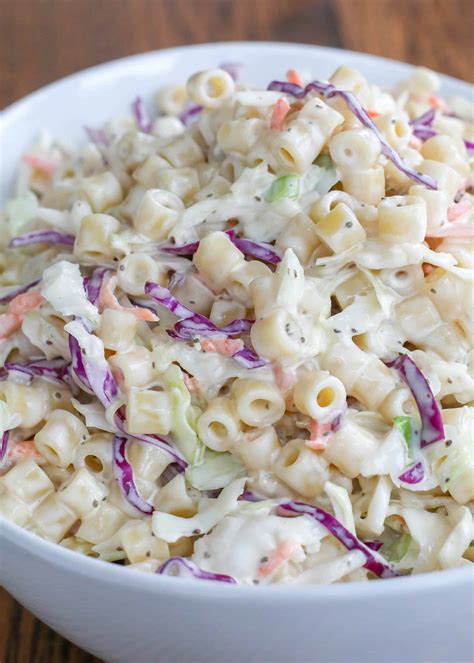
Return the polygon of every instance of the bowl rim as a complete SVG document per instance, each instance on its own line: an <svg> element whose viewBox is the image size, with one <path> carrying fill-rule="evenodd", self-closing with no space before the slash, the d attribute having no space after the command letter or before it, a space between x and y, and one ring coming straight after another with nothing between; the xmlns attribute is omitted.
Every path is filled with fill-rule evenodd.
<svg viewBox="0 0 474 663"><path fill-rule="evenodd" d="M474 590L474 570L470 566L398 577L381 581L360 581L327 585L267 585L258 587L251 585L236 585L214 582L205 582L197 583L200 596L210 596L214 598L225 595L229 592L241 599L251 596L252 600L266 600L270 592L273 599L286 599L296 596L302 600L326 599L343 601L349 597L365 598L400 595L411 595L416 592L441 589L468 583L470 579ZM186 595L196 593L196 580L184 578L177 578L149 573L86 556L45 539L11 522L0 516L0 538L4 535L15 546L51 565L71 572L73 566L74 573L105 584L128 586L149 592L169 591Z"/></svg>
<svg viewBox="0 0 474 663"><path fill-rule="evenodd" d="M382 582L357 582L328 585L266 585L264 592L261 587L211 582L198 583L199 593L196 589L196 582L190 579L179 579L142 572L86 556L49 541L7 520L0 514L0 535L6 535L12 545L17 546L53 565L68 569L74 568L74 573L108 584L130 586L145 592L167 592L188 597L192 595L216 599L228 597L227 592L232 592L233 601L260 600L267 601L271 591L272 598L285 600L296 597L301 601L312 601L316 598L343 601L349 598L389 597L395 594L411 594L416 591L438 590L444 587L467 583L470 577L474 587L474 573L469 566L395 578ZM328 51L343 58L355 55L362 61L401 66L407 70L414 69L416 65L366 53L311 44L269 41L230 41L186 45L144 52L112 60L77 71L43 86L15 101L0 111L0 137L6 128L6 124L18 112L24 112L29 104L47 95L67 82L93 75L99 75L130 63L196 50L211 50L224 47L240 49L257 48L263 51L270 51L276 47L290 51L301 51L309 50L324 53ZM442 81L465 86L468 93L472 86L466 81L444 74L439 74Z"/></svg>

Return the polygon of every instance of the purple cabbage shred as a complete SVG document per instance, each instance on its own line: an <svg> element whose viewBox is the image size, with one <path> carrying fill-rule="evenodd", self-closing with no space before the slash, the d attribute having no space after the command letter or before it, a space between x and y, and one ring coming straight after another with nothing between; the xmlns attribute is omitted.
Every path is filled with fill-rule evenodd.
<svg viewBox="0 0 474 663"><path fill-rule="evenodd" d="M133 475L133 469L126 456L127 448L127 439L116 435L113 440L113 469L114 475L126 500L139 511L145 515L151 515L154 509L152 505L147 502L140 496L135 483Z"/></svg>
<svg viewBox="0 0 474 663"><path fill-rule="evenodd" d="M11 248L15 248L42 243L47 244L57 244L69 246L73 246L75 239L74 235L62 233L55 231L48 231L35 231L13 238L9 245Z"/></svg>
<svg viewBox="0 0 474 663"><path fill-rule="evenodd" d="M156 573L162 575L193 578L199 580L205 580L233 584L237 583L236 579L228 575L206 571L200 568L193 562L189 559L176 556L168 559L157 569Z"/></svg>
<svg viewBox="0 0 474 663"><path fill-rule="evenodd" d="M444 439L445 433L440 409L434 395L426 378L410 357L405 354L401 354L393 361L385 362L388 367L398 370L400 376L410 389L416 403L421 418L420 447L423 448L433 443Z"/></svg>
<svg viewBox="0 0 474 663"><path fill-rule="evenodd" d="M139 95L132 104L132 109L135 120L138 128L140 132L146 133L150 133L152 128L152 123L145 108L143 100Z"/></svg>
<svg viewBox="0 0 474 663"><path fill-rule="evenodd" d="M13 300L16 296L23 294L31 289L40 283L41 279L38 279L21 286L16 286L12 289L6 294L0 296L0 304L6 304Z"/></svg>
<svg viewBox="0 0 474 663"><path fill-rule="evenodd" d="M423 463L422 462L418 462L398 477L400 481L409 484L416 484L422 481L425 475Z"/></svg>
<svg viewBox="0 0 474 663"><path fill-rule="evenodd" d="M277 511L281 515L306 515L312 518L324 527L349 551L356 550L362 552L366 560L363 566L369 571L380 578L390 578L398 575L389 563L384 560L383 557L372 550L347 529L343 525L336 517L318 507L297 501L293 500L279 504Z"/></svg>
<svg viewBox="0 0 474 663"><path fill-rule="evenodd" d="M342 98L348 108L363 125L372 131L379 141L384 155L402 172L410 179L431 189L438 189L437 183L432 177L416 171L404 162L397 151L392 148L378 128L374 123L360 103L352 93L335 87L331 84L315 80L311 82L303 88L295 84L278 81L272 81L268 87L269 90L276 90L293 96L299 99L304 98L309 92L314 91L320 94L326 99L337 97Z"/></svg>

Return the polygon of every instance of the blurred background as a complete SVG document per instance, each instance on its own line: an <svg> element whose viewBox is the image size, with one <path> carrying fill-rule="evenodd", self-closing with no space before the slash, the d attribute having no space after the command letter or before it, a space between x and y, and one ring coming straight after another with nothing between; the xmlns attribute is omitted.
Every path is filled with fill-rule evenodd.
<svg viewBox="0 0 474 663"><path fill-rule="evenodd" d="M474 3L470 0L0 0L0 109L41 86L81 69L113 59L145 51L193 43L240 40L288 41L322 45L366 52L425 66L472 82L474 74ZM0 589L0 663L98 663L96 659L69 643L37 620Z"/></svg>
<svg viewBox="0 0 474 663"><path fill-rule="evenodd" d="M83 68L135 53L185 44L213 41L248 40L271 40L309 43L362 51L427 66L456 77L474 80L474 3L470 0L0 0L0 108L5 106L40 86Z"/></svg>

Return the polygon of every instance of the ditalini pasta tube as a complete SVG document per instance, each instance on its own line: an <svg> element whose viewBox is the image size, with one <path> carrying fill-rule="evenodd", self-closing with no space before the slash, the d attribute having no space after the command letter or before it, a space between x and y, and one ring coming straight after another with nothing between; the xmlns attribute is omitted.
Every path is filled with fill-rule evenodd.
<svg viewBox="0 0 474 663"><path fill-rule="evenodd" d="M323 422L330 421L336 414L341 412L345 408L346 400L346 393L343 383L337 378L332 376L326 371L319 371L312 373L308 372L300 377L295 386L293 394L295 404L299 411L309 416L317 421Z"/></svg>

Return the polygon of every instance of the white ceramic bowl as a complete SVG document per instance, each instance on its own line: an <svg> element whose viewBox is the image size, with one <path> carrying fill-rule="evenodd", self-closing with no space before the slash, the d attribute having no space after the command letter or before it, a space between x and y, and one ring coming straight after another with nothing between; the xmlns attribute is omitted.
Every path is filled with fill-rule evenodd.
<svg viewBox="0 0 474 663"><path fill-rule="evenodd" d="M45 541L0 518L0 579L7 591L51 627L81 647L108 661L128 663L224 663L353 662L468 662L472 656L473 577L469 570L461 569L378 582L306 587L239 587L147 575L82 556ZM17 159L42 127L63 139L83 140L83 125L98 126L114 113L126 110L137 93L147 99L163 83L184 79L195 71L227 61L243 63L243 78L250 83L264 85L271 79L281 77L290 66L326 78L340 63L358 67L372 82L388 87L411 71L411 66L358 53L310 46L268 43L230 43L192 46L139 55L89 69L41 89L3 111L0 121L0 201L10 193ZM472 94L468 84L443 76L443 95Z"/></svg>

